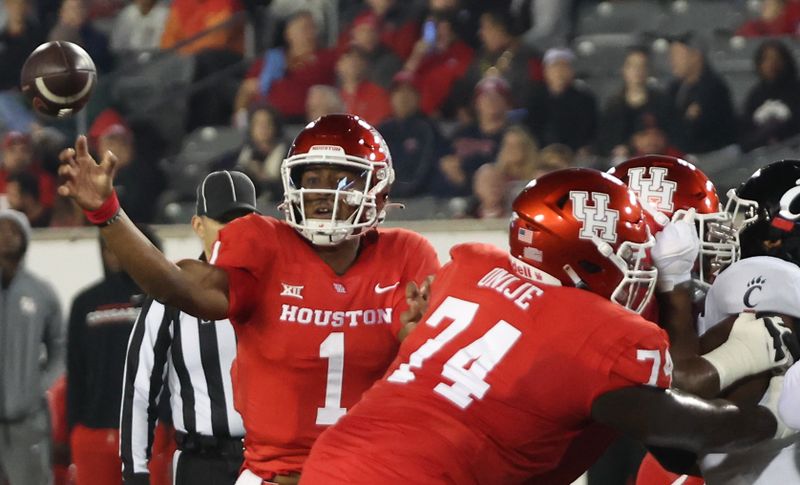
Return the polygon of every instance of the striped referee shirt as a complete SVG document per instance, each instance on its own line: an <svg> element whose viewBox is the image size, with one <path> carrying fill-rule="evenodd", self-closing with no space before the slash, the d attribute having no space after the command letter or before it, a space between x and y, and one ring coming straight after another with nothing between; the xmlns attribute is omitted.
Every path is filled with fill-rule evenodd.
<svg viewBox="0 0 800 485"><path fill-rule="evenodd" d="M166 381L170 394L170 404L174 426L178 431L222 438L239 438L244 436L243 420L233 406L233 397L230 373L232 364L236 356L236 340L233 327L228 320L213 322L205 321L148 298L145 303L132 331L129 341L125 369L120 423L120 452L123 464L123 473L126 478L147 473L158 409L158 402Z"/></svg>

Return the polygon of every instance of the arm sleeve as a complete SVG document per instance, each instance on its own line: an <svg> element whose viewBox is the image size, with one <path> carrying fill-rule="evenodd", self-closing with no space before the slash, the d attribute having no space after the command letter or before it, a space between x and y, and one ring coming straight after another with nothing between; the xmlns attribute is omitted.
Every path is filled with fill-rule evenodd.
<svg viewBox="0 0 800 485"><path fill-rule="evenodd" d="M82 398L85 394L85 383L84 378L85 374L83 356L83 345L85 325L85 312L80 295L73 302L68 323L67 356L67 419L69 430L76 424L82 407Z"/></svg>
<svg viewBox="0 0 800 485"><path fill-rule="evenodd" d="M392 332L396 337L404 326L400 321L400 314L409 308L405 298L405 288L408 283L413 281L419 285L429 276L434 275L440 268L440 263L435 250L428 240L419 235L416 235L417 243L409 245L412 246L407 251L406 269L400 282L398 290L395 294L392 323Z"/></svg>
<svg viewBox="0 0 800 485"><path fill-rule="evenodd" d="M789 427L796 430L800 429L800 364L794 364L787 372L785 376L779 402L779 415L782 421Z"/></svg>
<svg viewBox="0 0 800 485"><path fill-rule="evenodd" d="M259 303L258 293L260 289L259 283L268 269L276 251L277 235L274 226L258 215L250 215L233 221L221 230L210 263L220 267L227 272L229 287L229 302L228 315L231 320L238 322L245 322Z"/></svg>
<svg viewBox="0 0 800 485"><path fill-rule="evenodd" d="M120 454L123 466L123 476L126 484L144 483L149 473L148 466L159 408L159 402L166 376L168 354L172 343L171 329L178 312L149 298L145 303L132 331L129 341L123 380L123 391L120 421Z"/></svg>
<svg viewBox="0 0 800 485"><path fill-rule="evenodd" d="M49 389L60 375L63 373L65 365L65 329L60 304L56 295L52 288L48 288L48 292L47 297L49 310L46 317L45 327L43 339L47 354L47 359L43 373L43 383L44 389Z"/></svg>

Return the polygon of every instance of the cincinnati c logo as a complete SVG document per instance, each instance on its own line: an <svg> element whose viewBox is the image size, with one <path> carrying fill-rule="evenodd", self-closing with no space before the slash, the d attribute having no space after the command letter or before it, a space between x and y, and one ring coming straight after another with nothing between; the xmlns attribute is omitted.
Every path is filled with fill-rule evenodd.
<svg viewBox="0 0 800 485"><path fill-rule="evenodd" d="M639 199L648 203L660 211L670 212L674 211L673 197L678 183L666 179L668 172L667 168L659 167L649 167L650 178L645 178L646 167L637 167L628 169L628 185L631 190L636 193Z"/></svg>
<svg viewBox="0 0 800 485"><path fill-rule="evenodd" d="M746 308L753 308L758 304L750 301L756 292L760 293L761 292L766 281L762 276L758 276L747 283L747 289L743 297L743 302Z"/></svg>
<svg viewBox="0 0 800 485"><path fill-rule="evenodd" d="M784 193L780 200L780 210L779 215L783 218L791 221L795 221L800 217L800 213L793 212L793 209L799 209L796 207L792 207L794 202L800 194L800 185L797 185Z"/></svg>
<svg viewBox="0 0 800 485"><path fill-rule="evenodd" d="M581 221L582 225L579 237L583 239L591 239L596 236L605 241L614 244L617 239L616 225L619 218L619 211L608 208L610 196L604 193L592 192L591 196L593 203L592 207L586 204L589 197L589 193L584 191L571 191L569 195L572 202L572 206L573 214L577 220Z"/></svg>

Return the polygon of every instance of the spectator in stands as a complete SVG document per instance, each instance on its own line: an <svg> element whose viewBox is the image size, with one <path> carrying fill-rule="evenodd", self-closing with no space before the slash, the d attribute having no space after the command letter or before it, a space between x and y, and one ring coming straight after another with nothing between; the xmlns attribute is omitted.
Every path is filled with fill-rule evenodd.
<svg viewBox="0 0 800 485"><path fill-rule="evenodd" d="M39 185L36 176L25 171L8 176L6 185L9 208L16 210L25 214L29 221L31 227L48 227L50 222L51 214L51 209L42 205L39 189Z"/></svg>
<svg viewBox="0 0 800 485"><path fill-rule="evenodd" d="M464 77L456 82L450 100L461 109L468 108L469 95L483 76L499 76L505 78L510 84L515 107L526 106L532 85L542 80L541 64L533 51L521 45L513 34L513 21L507 11L495 8L480 15L480 27L478 34L481 42L479 50Z"/></svg>
<svg viewBox="0 0 800 485"><path fill-rule="evenodd" d="M0 65L4 67L0 72L0 91L18 88L20 81L19 77L22 66L30 53L44 40L44 34L29 8L29 2L25 0L5 0L4 4L7 16L5 24L0 31Z"/></svg>
<svg viewBox="0 0 800 485"><path fill-rule="evenodd" d="M762 0L760 16L746 21L736 32L737 35L748 37L774 36L789 35L794 33L794 25L790 24L790 19L786 16L784 0Z"/></svg>
<svg viewBox="0 0 800 485"><path fill-rule="evenodd" d="M760 45L755 56L755 67L760 80L749 92L743 107L742 124L740 143L743 151L749 151L758 147L779 142L800 132L800 83L795 62L787 46L779 40L768 40Z"/></svg>
<svg viewBox="0 0 800 485"><path fill-rule="evenodd" d="M159 49L161 40L169 13L169 8L162 0L135 0L119 12L114 23L114 28L111 34L110 48L115 55L119 56L131 53L138 53L144 51L155 51Z"/></svg>
<svg viewBox="0 0 800 485"><path fill-rule="evenodd" d="M161 40L161 49L170 49L175 48L180 44L179 50L184 54L192 55L207 51L230 51L239 55L243 54L243 22L234 20L235 15L243 9L239 0L172 0L169 14Z"/></svg>
<svg viewBox="0 0 800 485"><path fill-rule="evenodd" d="M601 117L598 139L599 151L604 154L610 154L615 158L628 158L630 154L628 143L635 130L635 126L642 114L649 113L656 117L661 126L667 126L670 112L669 101L663 92L649 83L649 55L646 49L640 47L636 47L629 50L626 56L621 70L623 82L621 89L617 94L610 98Z"/></svg>
<svg viewBox="0 0 800 485"><path fill-rule="evenodd" d="M337 89L331 86L325 85L314 85L308 91L305 106L305 121L310 122L328 114L344 113L344 104Z"/></svg>
<svg viewBox="0 0 800 485"><path fill-rule="evenodd" d="M380 41L380 20L374 15L370 14L358 17L351 27L351 35L350 46L359 48L367 55L369 68L367 75L368 79L386 89L391 87L393 76L401 69L403 62L396 54Z"/></svg>
<svg viewBox="0 0 800 485"><path fill-rule="evenodd" d="M437 15L428 20L427 32L433 32L432 41L424 35L417 41L411 54L404 65L403 70L413 74L416 84L420 87L421 103L421 108L424 113L434 116L439 114L444 102L447 98L454 83L465 74L473 58L473 50L459 38L454 28L454 19L448 15Z"/></svg>
<svg viewBox="0 0 800 485"><path fill-rule="evenodd" d="M122 481L122 464L119 454L119 432L123 377L129 336L139 313L141 291L128 274L124 272L116 256L106 248L104 240L100 238L99 243L104 277L76 295L72 302L68 326L67 353L67 419L71 430L70 445L76 470L76 485L119 485ZM139 226L143 233L160 250L160 241L148 228Z"/></svg>
<svg viewBox="0 0 800 485"><path fill-rule="evenodd" d="M114 181L119 200L126 204L126 213L134 222L149 223L153 221L156 211L156 205L159 196L164 187L164 180L154 161L136 159L134 134L125 121L115 112L109 109L100 114L89 129L89 141L94 141L95 153L104 153L109 150L117 156L117 171Z"/></svg>
<svg viewBox="0 0 800 485"><path fill-rule="evenodd" d="M109 72L113 67L113 59L108 48L108 38L93 26L88 16L84 0L63 0L59 12L58 21L49 33L48 40L53 41L61 40L75 43L83 47L91 57L99 72Z"/></svg>
<svg viewBox="0 0 800 485"><path fill-rule="evenodd" d="M340 95L344 103L345 112L357 115L376 127L392 113L388 93L381 87L373 83L367 79L368 61L367 55L357 47L351 47L341 55L336 65L336 70L339 83Z"/></svg>
<svg viewBox="0 0 800 485"><path fill-rule="evenodd" d="M0 199L7 193L7 181L9 177L22 173L30 173L38 182L39 200L42 206L49 210L53 207L56 191L55 180L53 176L41 168L40 164L33 160L31 141L29 136L19 132L12 131L6 134L3 139L2 150L2 158L0 166Z"/></svg>
<svg viewBox="0 0 800 485"><path fill-rule="evenodd" d="M440 155L443 140L434 122L419 110L419 91L407 73L397 73L391 93L392 116L377 128L386 141L392 155L396 179L392 187L392 196L399 198L418 196L426 194L429 188L430 177L435 169L435 165Z"/></svg>
<svg viewBox="0 0 800 485"><path fill-rule="evenodd" d="M595 96L583 86L576 84L573 64L575 57L571 50L564 48L553 48L546 52L543 60L545 85L541 88L535 89L528 107L528 127L542 146L557 143L566 145L582 156L590 153L590 147L594 141L597 127L597 109Z"/></svg>
<svg viewBox="0 0 800 485"><path fill-rule="evenodd" d="M245 17L240 0L173 0L161 42L162 49L178 49L180 53L192 57L194 62L193 83L206 82L203 88L193 93L189 100L189 110L186 129L190 131L203 126L228 124L233 114L234 99L241 71L235 67L242 61Z"/></svg>
<svg viewBox="0 0 800 485"><path fill-rule="evenodd" d="M445 16L450 17L453 21L453 27L459 38L465 42L471 47L476 48L479 44L479 35L480 18L483 13L490 10L499 8L507 10L509 1L505 0L490 2L483 0L428 0L428 15L433 16Z"/></svg>
<svg viewBox="0 0 800 485"><path fill-rule="evenodd" d="M55 199L50 222L50 227L79 227L87 225L87 221L81 209L69 198L57 195Z"/></svg>
<svg viewBox="0 0 800 485"><path fill-rule="evenodd" d="M332 2L329 0L272 0L269 2L269 14L277 23L284 22L295 14L302 11L307 11L313 16L315 24L317 27L318 40L321 46L332 46L336 43L339 33L339 14L337 8L337 2Z"/></svg>
<svg viewBox="0 0 800 485"><path fill-rule="evenodd" d="M675 78L667 89L672 107L675 111L671 138L680 150L689 153L704 153L719 149L734 142L736 137L736 119L728 86L709 64L705 56L705 46L700 37L690 33L671 38L669 56L672 71Z"/></svg>
<svg viewBox="0 0 800 485"><path fill-rule="evenodd" d="M335 51L318 47L317 32L313 17L309 12L303 11L296 14L287 21L284 33L286 47L278 47L270 49L253 63L240 87L236 96L235 107L238 117L247 112L247 105L254 100L264 100L276 108L287 122L300 122L304 114L306 96L310 87L316 84L334 84Z"/></svg>
<svg viewBox="0 0 800 485"><path fill-rule="evenodd" d="M416 18L416 11L408 6L409 2L398 0L366 0L364 9L357 15L351 24L342 29L339 39L339 48L344 48L350 41L354 28L370 16L377 22L380 42L387 47L401 59L406 59L411 53L418 37L420 26Z"/></svg>
<svg viewBox="0 0 800 485"><path fill-rule="evenodd" d="M671 156L679 158L686 158L686 154L681 151L676 147L670 144L665 127L660 119L651 113L644 112L639 116L634 125L630 139L630 150L627 156L623 156L614 157L613 165L632 157L650 154L658 154Z"/></svg>
<svg viewBox="0 0 800 485"><path fill-rule="evenodd" d="M507 217L510 213L508 201L509 197L507 184L504 175L500 169L496 164L488 163L478 168L473 179L473 198L470 202L471 207L467 212L473 217L481 219Z"/></svg>
<svg viewBox="0 0 800 485"><path fill-rule="evenodd" d="M561 144L552 144L540 149L539 156L540 167L536 175L537 176L556 170L573 166L575 159L575 154L568 146Z"/></svg>
<svg viewBox="0 0 800 485"><path fill-rule="evenodd" d="M572 12L574 0L511 0L511 12L518 21L517 28L523 32L521 37L524 44L533 49L546 49L566 45L572 32Z"/></svg>
<svg viewBox="0 0 800 485"><path fill-rule="evenodd" d="M538 148L534 139L526 129L517 124L508 128L504 134L495 162L482 165L476 172L473 181L473 197L468 212L475 218L495 218L508 216L511 208L511 202L515 197L537 174L539 165Z"/></svg>
<svg viewBox="0 0 800 485"><path fill-rule="evenodd" d="M253 180L259 196L271 201L282 200L283 190L280 168L288 150L282 123L279 115L274 109L267 105L261 104L252 107L249 114L247 139L239 152L235 154L232 163L225 162L215 169L220 170L229 170L234 169L244 172Z"/></svg>
<svg viewBox="0 0 800 485"><path fill-rule="evenodd" d="M45 392L63 372L64 330L59 301L51 285L35 276L24 268L24 260L31 238L31 230L25 215L17 211L6 209L0 211L0 298L3 302L3 316L0 320L0 354L4 363L0 368L0 437L3 441L0 447L0 483L21 484L49 484L52 479L50 430Z"/></svg>
<svg viewBox="0 0 800 485"><path fill-rule="evenodd" d="M450 152L439 160L439 179L436 183L435 195L449 197L469 195L472 187L472 177L479 167L494 160L508 122L508 114L511 107L511 94L509 84L500 77L486 77L475 87L474 102L477 120L453 133Z"/></svg>
<svg viewBox="0 0 800 485"><path fill-rule="evenodd" d="M520 183L524 185L537 176L540 169L539 148L534 138L527 129L519 125L513 125L506 130L500 145L495 164L508 182L513 183ZM523 187L515 187L519 190Z"/></svg>

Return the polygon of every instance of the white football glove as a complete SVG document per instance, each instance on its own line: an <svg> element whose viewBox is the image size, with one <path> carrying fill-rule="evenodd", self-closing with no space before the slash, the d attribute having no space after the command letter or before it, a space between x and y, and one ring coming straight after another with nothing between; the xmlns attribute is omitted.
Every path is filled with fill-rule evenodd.
<svg viewBox="0 0 800 485"><path fill-rule="evenodd" d="M782 439L797 433L798 432L791 428L783 421L779 406L781 396L784 388L785 380L783 375L773 376L770 381L768 387L758 405L766 407L774 415L777 422L777 428L773 439Z"/></svg>
<svg viewBox="0 0 800 485"><path fill-rule="evenodd" d="M657 291L662 292L672 291L676 285L691 280L691 272L694 267L699 251L700 244L694 222L694 212L692 209L686 217L670 222L660 231L655 236L655 244L651 251L652 258L658 271L657 280Z"/></svg>
<svg viewBox="0 0 800 485"><path fill-rule="evenodd" d="M714 366L718 374L721 391L731 384L744 377L776 368L786 367L792 363L792 356L787 346L794 337L790 329L786 327L780 317L766 317L757 319L752 311L740 314L734 323L726 342L702 357Z"/></svg>

